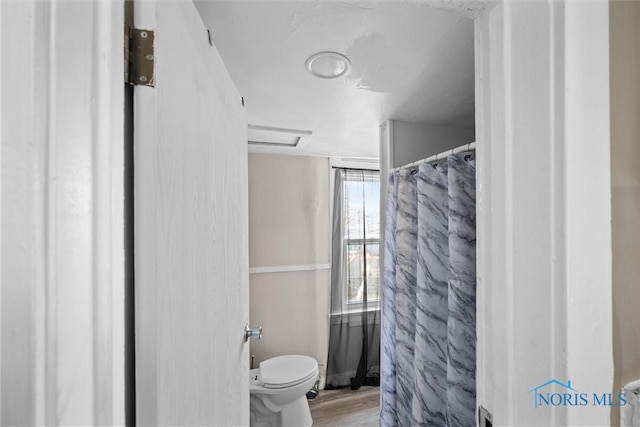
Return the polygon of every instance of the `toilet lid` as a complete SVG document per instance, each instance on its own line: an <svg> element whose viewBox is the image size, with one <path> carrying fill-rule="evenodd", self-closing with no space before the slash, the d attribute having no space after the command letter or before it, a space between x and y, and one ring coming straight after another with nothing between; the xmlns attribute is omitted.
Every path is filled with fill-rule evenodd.
<svg viewBox="0 0 640 427"><path fill-rule="evenodd" d="M317 374L317 361L311 357L299 355L286 355L284 356L278 356L261 362L259 367L260 371L260 382L266 386L282 386L291 384L295 384L310 377Z"/></svg>

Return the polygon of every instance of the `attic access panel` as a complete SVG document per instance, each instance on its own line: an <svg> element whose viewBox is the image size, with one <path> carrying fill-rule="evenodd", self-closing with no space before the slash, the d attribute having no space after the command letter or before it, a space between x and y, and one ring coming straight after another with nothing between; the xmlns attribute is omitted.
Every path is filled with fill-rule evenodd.
<svg viewBox="0 0 640 427"><path fill-rule="evenodd" d="M248 141L249 145L297 148L302 148L301 142L313 133L310 131L271 127L254 125L248 124Z"/></svg>

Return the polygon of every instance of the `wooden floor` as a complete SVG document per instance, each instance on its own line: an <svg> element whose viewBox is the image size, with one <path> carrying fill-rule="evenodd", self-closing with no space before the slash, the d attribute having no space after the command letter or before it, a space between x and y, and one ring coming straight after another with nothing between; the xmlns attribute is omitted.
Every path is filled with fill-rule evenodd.
<svg viewBox="0 0 640 427"><path fill-rule="evenodd" d="M320 390L319 396L314 400L309 402L314 427L330 426L341 427L379 427L379 416L380 388L363 386L359 389L354 391L349 388L334 390Z"/></svg>

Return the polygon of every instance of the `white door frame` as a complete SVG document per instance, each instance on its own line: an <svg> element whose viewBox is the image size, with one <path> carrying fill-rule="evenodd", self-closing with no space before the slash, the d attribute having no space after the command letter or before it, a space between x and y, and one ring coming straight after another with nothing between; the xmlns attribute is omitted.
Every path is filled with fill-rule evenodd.
<svg viewBox="0 0 640 427"><path fill-rule="evenodd" d="M77 2L27 0L19 2L2 2L2 164L2 289L2 398L2 424L59 425L124 425L124 297L123 86L123 1Z"/></svg>
<svg viewBox="0 0 640 427"><path fill-rule="evenodd" d="M527 391L553 378L565 382L570 380L577 391L592 394L610 393L613 384L611 282L609 83L609 50L608 1L603 1L569 1L499 2L490 6L476 18L476 78L478 187L478 321L477 402L493 412L494 423L510 425L608 425L611 407L587 405L534 408L534 396Z"/></svg>

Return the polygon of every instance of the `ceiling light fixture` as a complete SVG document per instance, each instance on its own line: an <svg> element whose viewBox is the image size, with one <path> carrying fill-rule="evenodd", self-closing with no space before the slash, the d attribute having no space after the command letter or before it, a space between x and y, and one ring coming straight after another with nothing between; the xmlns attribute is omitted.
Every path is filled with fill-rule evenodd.
<svg viewBox="0 0 640 427"><path fill-rule="evenodd" d="M327 51L317 53L308 58L306 62L306 68L311 74L319 78L326 79L334 79L348 74L351 69L351 65L349 59L340 53Z"/></svg>

